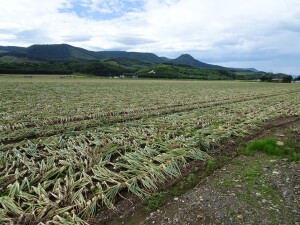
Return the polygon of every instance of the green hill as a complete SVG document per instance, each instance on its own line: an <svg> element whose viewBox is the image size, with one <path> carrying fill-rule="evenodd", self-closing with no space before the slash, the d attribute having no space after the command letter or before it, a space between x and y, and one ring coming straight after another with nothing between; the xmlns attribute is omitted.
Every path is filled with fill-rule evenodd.
<svg viewBox="0 0 300 225"><path fill-rule="evenodd" d="M158 57L158 56L152 53L146 53L134 52L116 51L101 51L97 52L94 52L93 55L97 57L99 59L107 59L122 58L133 59L150 63L154 64L161 63L168 61L166 58L162 57Z"/></svg>
<svg viewBox="0 0 300 225"><path fill-rule="evenodd" d="M43 61L70 61L74 60L81 61L87 61L96 60L98 59L94 56L87 50L80 48L74 47L70 45L64 44L60 44L56 45L33 45L29 47L26 50L27 55L28 53L29 58L35 58L39 59Z"/></svg>
<svg viewBox="0 0 300 225"><path fill-rule="evenodd" d="M229 70L221 69L214 69L196 68L190 67L192 66L180 65L160 64L141 69L136 72L135 71L135 75L139 77L154 78L165 78L188 79L193 79L214 80L222 80L235 79L235 73Z"/></svg>
<svg viewBox="0 0 300 225"><path fill-rule="evenodd" d="M177 65L188 65L192 67L199 68L216 69L225 69L224 67L213 65L201 62L193 58L191 55L187 54L182 54L182 55L175 59L169 61L168 63L174 64Z"/></svg>
<svg viewBox="0 0 300 225"><path fill-rule="evenodd" d="M66 44L56 44L52 45L33 45L27 48L8 46L9 47L0 46L0 61L8 61L2 58L6 56L11 56L23 58L26 58L30 61L35 60L43 62L48 61L89 61L109 59L118 58L122 58L133 59L150 63L154 64L161 63L168 61L165 57L159 57L152 53L127 52L123 51L98 51L98 52L86 50L86 49L76 47Z"/></svg>
<svg viewBox="0 0 300 225"><path fill-rule="evenodd" d="M22 52L26 50L27 49L23 47L9 46L0 46L0 51L5 52Z"/></svg>

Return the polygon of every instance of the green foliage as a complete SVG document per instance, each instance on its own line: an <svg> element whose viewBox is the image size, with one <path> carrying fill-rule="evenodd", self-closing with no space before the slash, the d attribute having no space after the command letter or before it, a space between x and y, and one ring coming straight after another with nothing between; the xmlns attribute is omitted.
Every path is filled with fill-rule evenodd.
<svg viewBox="0 0 300 225"><path fill-rule="evenodd" d="M272 77L271 77L267 75L263 75L261 78L261 81L264 82L271 82L272 81Z"/></svg>
<svg viewBox="0 0 300 225"><path fill-rule="evenodd" d="M194 186L197 182L197 178L195 174L191 173L184 179L178 184L171 188L169 191L152 193L152 194L146 197L146 205L145 207L146 211L150 212L155 210L162 206L166 203L166 201L172 197L178 196L184 193L190 188Z"/></svg>
<svg viewBox="0 0 300 225"><path fill-rule="evenodd" d="M261 72L249 72L245 71L247 72L235 72L236 76L236 79L239 80L256 80L260 79L263 75L265 73Z"/></svg>
<svg viewBox="0 0 300 225"><path fill-rule="evenodd" d="M279 74L268 73L264 73L261 77L260 80L263 82L274 82L287 83L291 83L292 79L292 76L291 76L284 74L279 73Z"/></svg>
<svg viewBox="0 0 300 225"><path fill-rule="evenodd" d="M258 151L259 151L272 155L280 155L284 152L283 151L281 147L277 145L277 141L275 138L271 138L269 137L259 140L255 141L251 143L247 146L246 151L247 152L250 154L252 154Z"/></svg>
<svg viewBox="0 0 300 225"><path fill-rule="evenodd" d="M295 143L287 143L287 147L286 145L283 149L283 150L282 154L284 158L285 157L290 161L300 161L300 156L299 141Z"/></svg>
<svg viewBox="0 0 300 225"><path fill-rule="evenodd" d="M124 74L129 76L134 75L143 78L161 78L184 79L220 80L227 80L235 78L235 74L229 70L213 69L199 69L185 66L161 64L153 66L148 66L150 65L137 60L127 59L118 59L114 60L97 61L83 62L62 62L40 63L16 63L0 62L0 74L73 74L79 73L100 76L118 76ZM151 71L155 71L155 73L148 73Z"/></svg>
<svg viewBox="0 0 300 225"><path fill-rule="evenodd" d="M292 76L287 76L283 77L283 78L282 82L285 83L291 83L292 79L293 79Z"/></svg>
<svg viewBox="0 0 300 225"><path fill-rule="evenodd" d="M87 62L83 63L73 62L64 63L60 62L42 63L14 63L0 62L0 74L59 74L72 74L79 73L95 75L100 76L111 76L120 75L124 73L131 72L131 70L122 66L118 65L113 65L109 63L99 62Z"/></svg>
<svg viewBox="0 0 300 225"><path fill-rule="evenodd" d="M170 194L173 196L178 196L182 194L187 190L196 184L198 179L197 178L195 174L191 173L182 181L176 186L174 187L170 190Z"/></svg>
<svg viewBox="0 0 300 225"><path fill-rule="evenodd" d="M261 167L255 164L252 166L253 167L247 168L242 172L244 180L250 185L254 185L256 180L262 175L262 172Z"/></svg>
<svg viewBox="0 0 300 225"><path fill-rule="evenodd" d="M71 74L72 70L65 64L61 63L16 63L0 62L0 74L51 74Z"/></svg>
<svg viewBox="0 0 300 225"><path fill-rule="evenodd" d="M68 68L74 73L76 72L88 74L99 76L114 76L121 75L125 73L132 71L119 65L113 65L109 63L101 62L87 62L85 63L73 63L68 65Z"/></svg>
<svg viewBox="0 0 300 225"><path fill-rule="evenodd" d="M146 211L150 212L155 210L162 206L164 203L166 199L166 192L157 192L152 194L148 197L146 199L146 204L147 202L146 208L145 206Z"/></svg>
<svg viewBox="0 0 300 225"><path fill-rule="evenodd" d="M184 79L192 79L213 80L227 80L234 79L236 74L228 70L216 69L203 69L195 68L184 65L161 64L157 65L143 68L134 73L138 76L140 77L151 78L161 78Z"/></svg>
<svg viewBox="0 0 300 225"><path fill-rule="evenodd" d="M248 144L245 150L242 150L242 153L247 155L251 155L256 154L254 153L258 151L263 152L270 155L274 155L288 158L291 161L299 161L300 159L300 154L299 150L297 146L288 145L288 144L282 146L278 145L278 140L274 138L270 137L268 137L263 139L252 142Z"/></svg>
<svg viewBox="0 0 300 225"><path fill-rule="evenodd" d="M224 178L222 185L229 187L234 187L236 185L235 181L229 178Z"/></svg>
<svg viewBox="0 0 300 225"><path fill-rule="evenodd" d="M211 159L207 161L207 170L209 171L213 171L219 168L220 166L217 160L215 159Z"/></svg>

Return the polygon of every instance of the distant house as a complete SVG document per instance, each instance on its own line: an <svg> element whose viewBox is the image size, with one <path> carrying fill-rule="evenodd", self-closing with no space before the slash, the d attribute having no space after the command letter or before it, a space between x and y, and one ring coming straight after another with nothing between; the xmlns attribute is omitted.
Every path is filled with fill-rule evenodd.
<svg viewBox="0 0 300 225"><path fill-rule="evenodd" d="M153 74L157 73L153 70L152 70L147 73L151 74Z"/></svg>
<svg viewBox="0 0 300 225"><path fill-rule="evenodd" d="M121 79L125 78L125 75L122 75L118 76L114 76L115 79Z"/></svg>
<svg viewBox="0 0 300 225"><path fill-rule="evenodd" d="M138 79L138 76L132 76L133 79Z"/></svg>
<svg viewBox="0 0 300 225"><path fill-rule="evenodd" d="M270 81L275 82L282 82L284 80L281 78L274 78Z"/></svg>

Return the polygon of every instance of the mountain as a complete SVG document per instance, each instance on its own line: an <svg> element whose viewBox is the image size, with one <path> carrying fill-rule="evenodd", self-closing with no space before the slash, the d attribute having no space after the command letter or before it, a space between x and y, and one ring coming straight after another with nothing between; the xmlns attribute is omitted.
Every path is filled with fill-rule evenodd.
<svg viewBox="0 0 300 225"><path fill-rule="evenodd" d="M59 44L57 45L33 45L27 48L26 51L29 57L40 59L43 61L73 61L71 60L86 61L97 60L97 57L93 56L90 51L86 50L82 48L74 47L70 45L64 44Z"/></svg>
<svg viewBox="0 0 300 225"><path fill-rule="evenodd" d="M257 69L253 68L245 68L246 71L259 72Z"/></svg>
<svg viewBox="0 0 300 225"><path fill-rule="evenodd" d="M21 58L26 61L38 61L42 62L53 61L70 61L75 60L80 61L84 61L99 60L89 52L91 51L65 44L58 44L56 45L33 45L26 48L10 46L8 47L0 46L0 61L7 61L2 59Z"/></svg>
<svg viewBox="0 0 300 225"><path fill-rule="evenodd" d="M0 53L5 52L13 52L11 51L16 52L21 52L25 50L27 48L22 47L10 46L0 46Z"/></svg>
<svg viewBox="0 0 300 225"><path fill-rule="evenodd" d="M0 60L5 56L17 57L27 58L29 61L36 60L43 62L46 61L87 61L102 60L116 58L124 58L138 60L154 64L163 63L169 60L163 57L159 57L152 53L127 52L123 51L98 51L98 52L86 50L86 49L76 47L66 44L55 44L53 45L33 45L27 48L15 47L10 47L0 46Z"/></svg>
<svg viewBox="0 0 300 225"><path fill-rule="evenodd" d="M120 58L124 58L137 60L146 62L154 64L162 63L168 61L168 60L163 57L159 57L156 55L152 53L145 53L135 52L117 51L101 51L97 52L94 52L94 55L99 59L105 59Z"/></svg>
<svg viewBox="0 0 300 225"><path fill-rule="evenodd" d="M168 61L168 63L170 63L180 65L187 65L196 68L214 69L225 69L224 67L213 65L205 63L204 63L193 58L191 55L187 54L182 54L182 55L175 59Z"/></svg>
<svg viewBox="0 0 300 225"><path fill-rule="evenodd" d="M128 61L124 64L129 63L131 66L137 62L137 66L147 63L154 65L161 64L181 65L188 66L195 68L206 69L224 69L243 72L243 71L254 72L258 72L252 68L246 69L232 68L228 68L205 63L197 60L188 54L184 54L175 59L169 59L165 57L160 57L152 53L129 52L123 51L90 51L83 48L76 47L66 44L55 44L51 45L33 45L26 48L13 46L0 46L0 62L50 62L66 62L75 61L79 62L96 61L102 61L115 59L115 63Z"/></svg>

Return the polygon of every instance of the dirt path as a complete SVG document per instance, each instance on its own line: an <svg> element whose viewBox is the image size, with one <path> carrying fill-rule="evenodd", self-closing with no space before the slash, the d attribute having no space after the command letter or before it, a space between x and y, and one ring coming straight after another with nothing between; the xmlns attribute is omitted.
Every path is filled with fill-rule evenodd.
<svg viewBox="0 0 300 225"><path fill-rule="evenodd" d="M228 224L300 224L300 182L299 178L300 172L300 165L265 155L258 154L254 157L242 156L238 157L230 164L217 171L196 187L183 195L173 199L173 201L150 215L143 220L133 224Z"/></svg>
<svg viewBox="0 0 300 225"><path fill-rule="evenodd" d="M173 225L178 224L182 225L217 224L291 224L296 225L300 224L300 166L299 162L291 161L285 158L263 154L264 153L257 153L252 156L240 155L228 160L221 168L216 170L204 179L197 178L197 185L192 189L181 195L172 195L167 204L151 213L145 211L145 205L138 200L133 198L131 203L125 200L119 205L123 210L113 215L107 215L109 220L91 224L130 225L140 224L145 225L156 224L165 225L169 224ZM299 118L287 118L266 123L264 130L254 135L247 137L244 141L249 141L268 136L274 136L286 146L291 147L300 151L300 122ZM224 146L223 152L229 151L231 146L231 157L236 151L237 144L233 144ZM109 222L113 216L116 218Z"/></svg>

